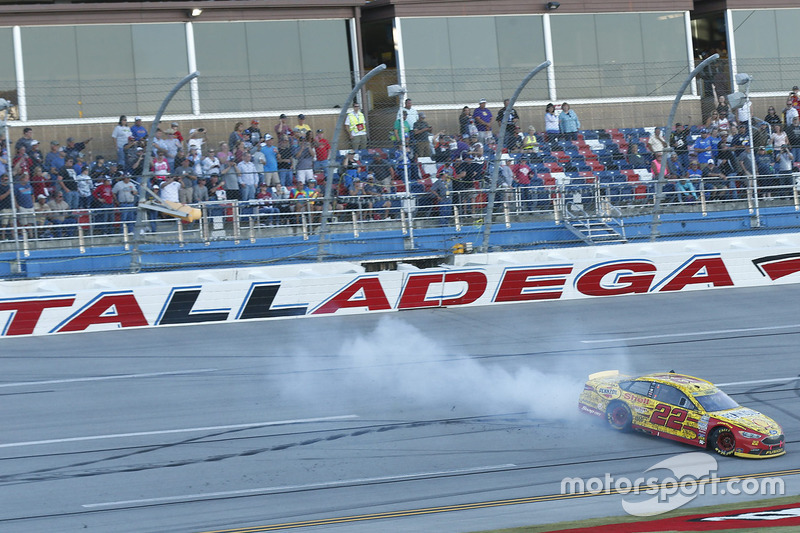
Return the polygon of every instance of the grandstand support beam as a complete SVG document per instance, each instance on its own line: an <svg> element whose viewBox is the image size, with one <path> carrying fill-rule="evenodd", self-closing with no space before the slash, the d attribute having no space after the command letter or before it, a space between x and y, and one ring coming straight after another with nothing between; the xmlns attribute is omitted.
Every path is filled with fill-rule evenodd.
<svg viewBox="0 0 800 533"><path fill-rule="evenodd" d="M142 174L138 186L139 191L137 203L142 203L146 201L145 195L148 189L148 184L151 177L152 151L155 135L160 123L161 118L171 100L179 90L192 80L199 76L199 71L194 71L183 78L173 87L162 102L151 124L145 149L145 157L143 165ZM132 247L130 271L133 273L140 272L141 266L139 248L139 236L143 225L144 209L139 209L137 204L136 216L136 220L132 237L133 246Z"/></svg>
<svg viewBox="0 0 800 533"><path fill-rule="evenodd" d="M659 228L660 220L661 202L663 194L666 167L670 151L667 146L661 155L661 164L655 186L653 215L651 225L650 241L656 241L660 234ZM669 114L666 127L662 130L670 136L665 138L669 146L669 140L672 134L672 128L679 103L683 95L690 84L699 73L707 66L711 63L719 59L719 54L713 54L704 60L691 71L681 86L677 93Z"/></svg>
<svg viewBox="0 0 800 533"><path fill-rule="evenodd" d="M354 99L368 81L373 77L387 68L386 64L381 64L374 68L356 83L340 110L331 142L331 147L326 161L324 166L325 182L325 189L323 201L323 208L319 232L317 261L323 261L325 243L328 230L328 220L330 216L332 196L332 173L331 166L335 163L339 145L339 141L346 117Z"/></svg>
<svg viewBox="0 0 800 533"><path fill-rule="evenodd" d="M496 189L500 163L505 141L505 135L510 116L515 103L524 88L534 76L551 65L550 61L546 60L531 71L521 82L509 100L501 121L490 180L490 188L484 220L483 242L480 250L485 253L489 251L489 241L492 223L492 219L495 201Z"/></svg>

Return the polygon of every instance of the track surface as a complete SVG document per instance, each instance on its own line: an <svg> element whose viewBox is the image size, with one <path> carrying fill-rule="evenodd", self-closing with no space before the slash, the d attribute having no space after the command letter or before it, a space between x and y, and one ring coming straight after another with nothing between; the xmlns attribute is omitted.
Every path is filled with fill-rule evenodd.
<svg viewBox="0 0 800 533"><path fill-rule="evenodd" d="M673 369L723 383L783 378L800 374L800 318L796 313L800 285L761 289L740 289L451 310L420 310L393 314L209 325L0 340L0 385L0 530L4 532L73 531L131 532L274 531L457 532L623 514L619 495L555 500L563 477L639 476L660 460L699 449L641 435L614 434L574 411L581 380L590 372L613 368L637 372ZM725 386L739 402L774 417L784 426L789 451L785 456L764 461L720 459L717 475L725 476L800 468L800 401L797 381ZM702 496L690 505L743 501L746 496ZM800 494L798 475L785 476L787 494Z"/></svg>

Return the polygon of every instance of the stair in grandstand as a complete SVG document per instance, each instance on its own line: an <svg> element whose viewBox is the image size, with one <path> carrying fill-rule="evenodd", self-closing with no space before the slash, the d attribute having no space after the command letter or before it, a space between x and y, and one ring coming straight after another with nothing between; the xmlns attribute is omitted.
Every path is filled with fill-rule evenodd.
<svg viewBox="0 0 800 533"><path fill-rule="evenodd" d="M619 224L619 230L610 224L605 220L600 218L586 218L578 219L574 218L569 220L564 220L564 226L584 242L588 244L603 244L624 243L628 242L624 234L624 228Z"/></svg>

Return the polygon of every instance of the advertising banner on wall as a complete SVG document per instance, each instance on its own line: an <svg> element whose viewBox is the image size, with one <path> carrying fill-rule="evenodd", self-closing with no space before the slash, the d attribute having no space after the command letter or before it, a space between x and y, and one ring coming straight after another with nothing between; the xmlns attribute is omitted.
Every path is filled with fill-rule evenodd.
<svg viewBox="0 0 800 533"><path fill-rule="evenodd" d="M323 263L306 265L85 277L0 282L0 332L1 336L42 335L101 330L263 319L280 319L444 307L547 302L585 298L615 297L734 287L750 287L800 282L800 234L688 241L455 256L453 263L423 270L401 263L397 270L369 273L358 263Z"/></svg>

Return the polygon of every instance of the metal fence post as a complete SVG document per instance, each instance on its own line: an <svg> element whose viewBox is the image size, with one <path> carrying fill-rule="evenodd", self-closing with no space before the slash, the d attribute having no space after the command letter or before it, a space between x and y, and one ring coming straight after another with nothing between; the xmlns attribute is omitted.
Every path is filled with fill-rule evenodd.
<svg viewBox="0 0 800 533"><path fill-rule="evenodd" d="M513 107L522 90L533 77L542 70L550 66L551 62L547 60L536 67L524 78L511 97L507 106L501 122L494 159L494 163L491 175L489 192L484 223L483 240L481 248L481 252L488 252L489 248L489 243L495 199L497 179L499 174L499 167L501 155L504 147L505 135L506 130Z"/></svg>

